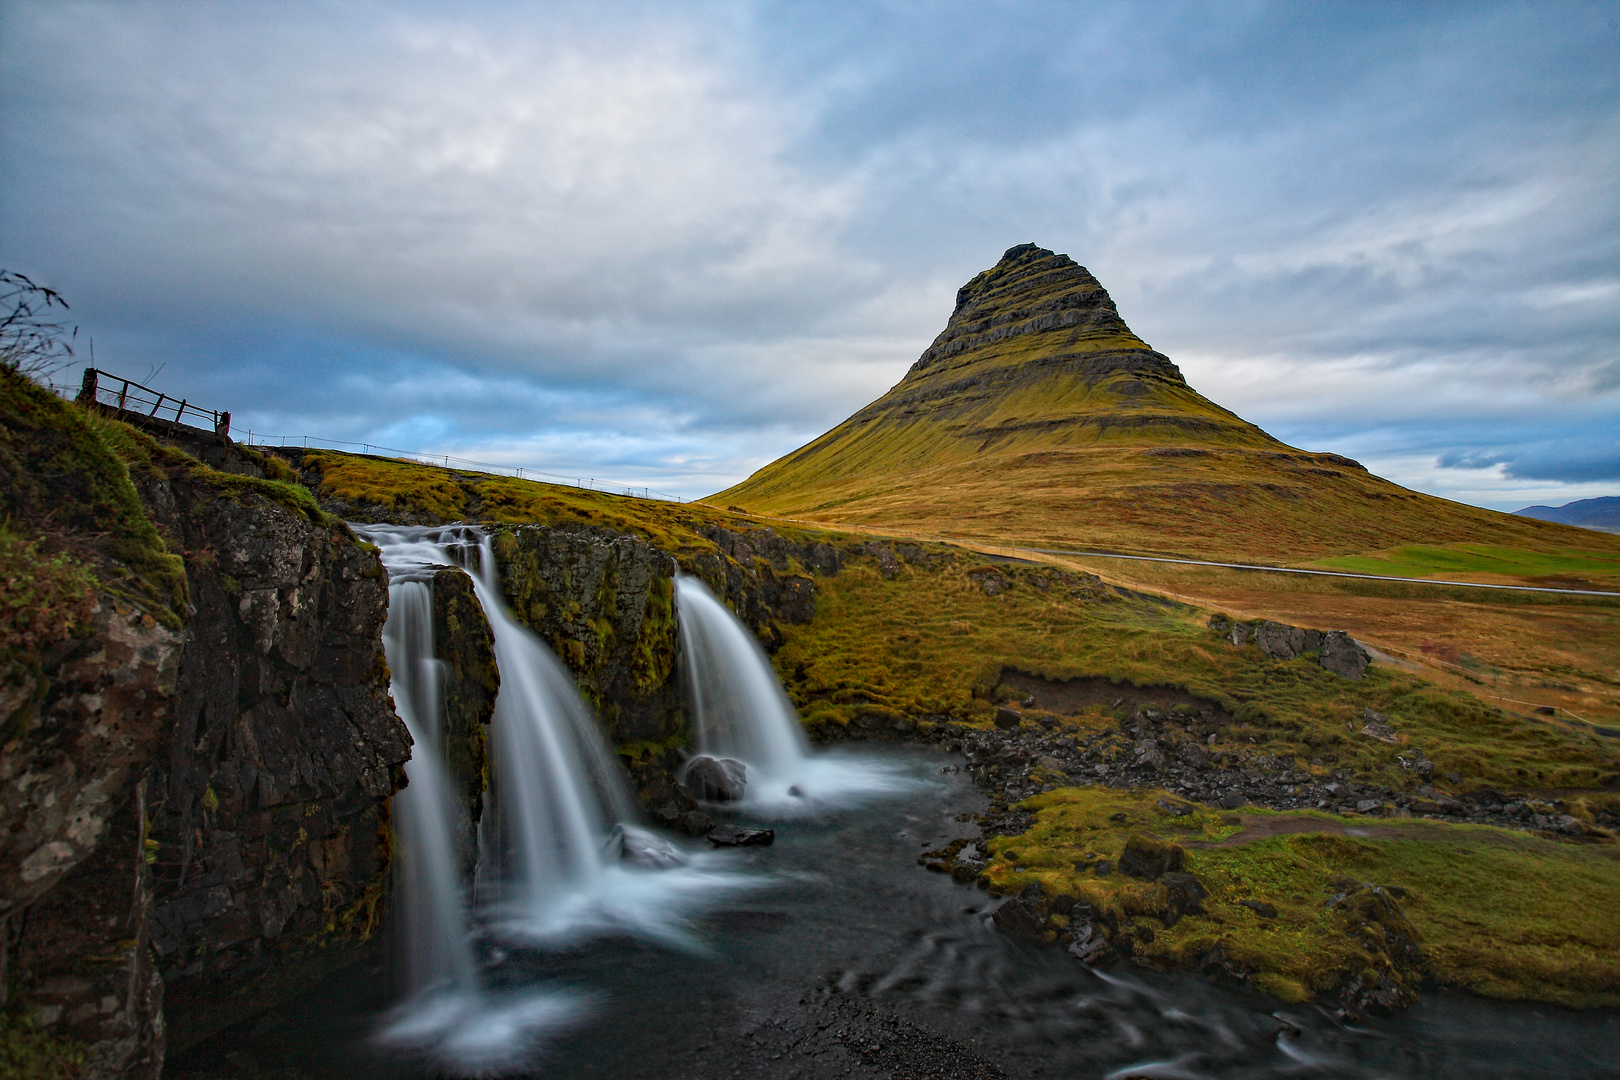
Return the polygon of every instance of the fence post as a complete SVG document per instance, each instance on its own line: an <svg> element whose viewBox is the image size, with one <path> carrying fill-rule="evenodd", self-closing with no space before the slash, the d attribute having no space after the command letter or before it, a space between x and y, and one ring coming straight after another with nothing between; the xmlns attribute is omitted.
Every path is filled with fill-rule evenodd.
<svg viewBox="0 0 1620 1080"><path fill-rule="evenodd" d="M160 392L157 401L153 406L149 414L149 417L155 417L156 413L161 406L166 396L166 395Z"/></svg>
<svg viewBox="0 0 1620 1080"><path fill-rule="evenodd" d="M182 398L178 406L177 405L175 420L177 423L182 421L182 416L187 404L186 399Z"/></svg>
<svg viewBox="0 0 1620 1080"><path fill-rule="evenodd" d="M97 392L98 370L88 366L84 371L77 401L82 404L94 404Z"/></svg>
<svg viewBox="0 0 1620 1080"><path fill-rule="evenodd" d="M228 410L224 412L216 414L216 423L215 428L216 434L224 436L228 438L231 424L231 414Z"/></svg>

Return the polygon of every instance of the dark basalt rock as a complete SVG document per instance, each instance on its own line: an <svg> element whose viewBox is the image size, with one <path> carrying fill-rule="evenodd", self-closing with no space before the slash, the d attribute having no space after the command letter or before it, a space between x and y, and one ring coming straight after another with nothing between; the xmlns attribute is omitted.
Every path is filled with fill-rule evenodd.
<svg viewBox="0 0 1620 1080"><path fill-rule="evenodd" d="M717 847L726 846L770 846L774 840L774 830L745 828L731 825L726 825L715 829L707 834L708 841Z"/></svg>
<svg viewBox="0 0 1620 1080"><path fill-rule="evenodd" d="M1304 652L1306 643L1306 631L1301 628L1271 621L1267 621L1260 624L1254 635L1256 643L1265 654L1276 659L1291 660L1296 658Z"/></svg>
<svg viewBox="0 0 1620 1080"><path fill-rule="evenodd" d="M1048 924L1048 917L1042 902L1041 885L1037 882L1029 885L1016 897L1006 900L997 908L992 917L998 930L1028 941L1043 941L1052 936Z"/></svg>
<svg viewBox="0 0 1620 1080"><path fill-rule="evenodd" d="M1324 633L1320 654L1320 662L1323 667L1348 679L1360 679L1371 661L1369 654L1345 632L1335 630Z"/></svg>
<svg viewBox="0 0 1620 1080"><path fill-rule="evenodd" d="M347 959L375 927L387 872L383 802L401 785L410 739L391 709L379 632L387 609L383 572L374 552L284 488L262 482L250 457L219 439L222 473L133 432L122 434L128 466L61 416L50 462L20 463L4 438L16 419L9 395L0 414L0 458L23 467L7 473L12 494L50 482L51 462L75 461L81 476L58 491L56 514L67 541L94 558L98 537L145 544L144 562L108 575L122 595L101 594L83 637L36 661L31 692L5 717L26 732L0 752L0 916L7 987L52 1035L72 1038L84 1054L86 1076L156 1077L165 1052L274 1003L261 979L296 955L313 979ZM81 512L106 516L95 500L122 490L122 523L74 535ZM9 507L25 523L29 508Z"/></svg>
<svg viewBox="0 0 1620 1080"><path fill-rule="evenodd" d="M746 767L740 762L730 759L719 759L699 754L690 759L681 777L681 782L694 798L704 801L717 802L729 802L741 799L746 789Z"/></svg>

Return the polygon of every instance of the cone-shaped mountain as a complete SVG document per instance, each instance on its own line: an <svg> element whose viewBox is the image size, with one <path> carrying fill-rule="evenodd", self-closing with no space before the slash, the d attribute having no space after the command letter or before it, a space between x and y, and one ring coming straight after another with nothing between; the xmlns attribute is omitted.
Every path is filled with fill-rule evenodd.
<svg viewBox="0 0 1620 1080"><path fill-rule="evenodd" d="M1399 543L1473 540L1543 546L1555 537L1509 516L1416 493L1372 475L1349 458L1294 449L1194 391L1171 361L1132 333L1098 279L1067 256L1024 243L962 287L945 328L890 391L812 443L772 463L713 499L756 512L836 523L884 526L1002 542L1102 545L1132 550L1277 561L1388 547Z"/></svg>

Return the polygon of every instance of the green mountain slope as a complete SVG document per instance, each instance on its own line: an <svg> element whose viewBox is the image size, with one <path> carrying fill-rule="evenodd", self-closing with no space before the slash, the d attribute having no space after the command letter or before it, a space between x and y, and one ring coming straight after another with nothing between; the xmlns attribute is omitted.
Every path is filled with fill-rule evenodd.
<svg viewBox="0 0 1620 1080"><path fill-rule="evenodd" d="M1130 331L1100 282L1067 256L1025 243L962 288L947 326L894 388L829 432L711 499L757 513L1032 546L1077 544L1121 550L1273 562L1308 559L1421 543L1481 542L1538 549L1617 548L1598 535L1425 496L1376 477L1348 458L1293 449L1193 390L1173 363Z"/></svg>

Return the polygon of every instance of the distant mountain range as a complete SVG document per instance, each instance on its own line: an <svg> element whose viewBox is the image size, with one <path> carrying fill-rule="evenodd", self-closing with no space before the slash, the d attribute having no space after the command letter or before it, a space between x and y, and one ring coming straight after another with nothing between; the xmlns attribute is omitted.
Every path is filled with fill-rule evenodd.
<svg viewBox="0 0 1620 1080"><path fill-rule="evenodd" d="M1350 458L1293 448L1190 388L1176 365L1133 333L1098 280L1068 256L1023 243L960 289L947 325L895 387L832 430L711 499L766 515L1040 547L1071 547L1268 563L1310 560L1412 544L1485 543L1525 548L1612 547L1611 541L1555 523L1486 510L1412 491L1372 474ZM1309 385L1313 371L1303 363L1286 377Z"/></svg>
<svg viewBox="0 0 1620 1080"><path fill-rule="evenodd" d="M1611 496L1573 501L1558 507L1540 505L1531 506L1515 511L1517 515L1612 533L1620 533L1620 496Z"/></svg>

